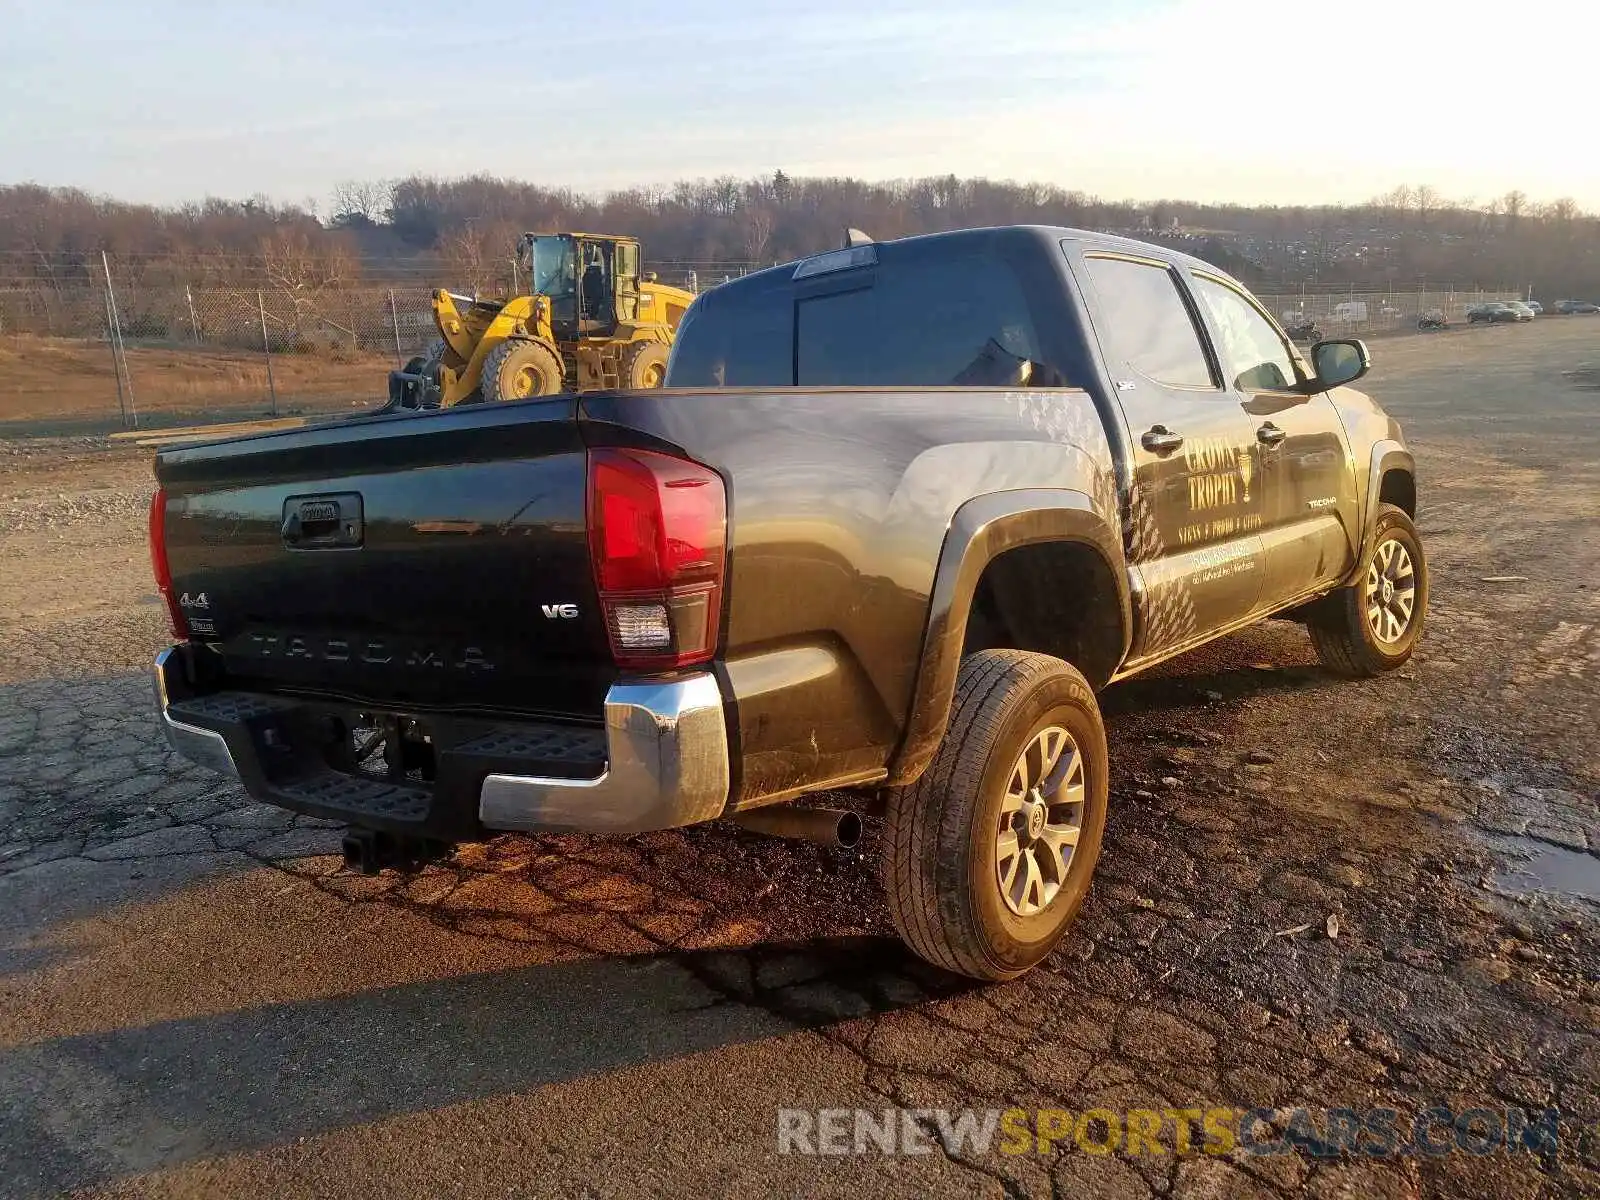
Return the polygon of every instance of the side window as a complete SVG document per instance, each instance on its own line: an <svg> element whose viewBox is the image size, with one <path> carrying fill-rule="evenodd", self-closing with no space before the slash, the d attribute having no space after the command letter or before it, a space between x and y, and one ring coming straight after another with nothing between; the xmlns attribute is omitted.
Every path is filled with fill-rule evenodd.
<svg viewBox="0 0 1600 1200"><path fill-rule="evenodd" d="M1216 387L1195 325L1172 271L1160 265L1090 255L1085 259L1098 303L1095 325L1109 355L1120 357L1131 369L1160 384L1209 389Z"/></svg>
<svg viewBox="0 0 1600 1200"><path fill-rule="evenodd" d="M1245 392L1284 390L1293 386L1297 379L1293 356L1278 333L1250 301L1233 288L1204 276L1193 276L1196 292L1218 332L1220 353L1230 385Z"/></svg>

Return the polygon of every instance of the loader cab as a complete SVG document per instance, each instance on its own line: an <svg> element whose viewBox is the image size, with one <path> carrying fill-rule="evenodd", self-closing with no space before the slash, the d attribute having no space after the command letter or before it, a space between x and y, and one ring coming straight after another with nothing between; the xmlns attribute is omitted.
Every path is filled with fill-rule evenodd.
<svg viewBox="0 0 1600 1200"><path fill-rule="evenodd" d="M547 296L551 302L551 331L558 341L612 337L620 324L638 319L640 248L636 239L574 234L529 234L524 236L518 257L528 275L531 294Z"/></svg>

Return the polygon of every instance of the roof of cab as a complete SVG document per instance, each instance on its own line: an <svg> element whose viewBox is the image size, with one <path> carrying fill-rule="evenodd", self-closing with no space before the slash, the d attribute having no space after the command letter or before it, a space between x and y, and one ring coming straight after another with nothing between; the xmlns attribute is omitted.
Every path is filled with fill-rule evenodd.
<svg viewBox="0 0 1600 1200"><path fill-rule="evenodd" d="M1075 241L1089 248L1149 258L1153 257L1233 280L1225 270L1198 258L1158 243L1070 227L1034 225L980 227L913 235L871 244L885 246L921 246L942 241L965 242L1000 237L1021 237L1043 242ZM815 255L805 257L752 273L711 290L733 289L745 284L758 287L792 277L795 267Z"/></svg>

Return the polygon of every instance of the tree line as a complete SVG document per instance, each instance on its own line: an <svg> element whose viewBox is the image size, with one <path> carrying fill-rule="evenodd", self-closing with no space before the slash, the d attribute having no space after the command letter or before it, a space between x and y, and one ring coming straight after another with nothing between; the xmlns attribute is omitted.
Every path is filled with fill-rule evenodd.
<svg viewBox="0 0 1600 1200"><path fill-rule="evenodd" d="M454 288L491 288L503 284L513 243L523 229L577 229L638 235L650 264L769 264L834 247L848 225L882 239L968 226L1033 222L1112 231L1177 244L1262 288L1437 285L1532 288L1541 297L1600 295L1600 220L1567 198L1540 203L1515 190L1483 202L1448 198L1429 186L1402 186L1360 205L1270 206L1219 205L1180 200L1118 201L1055 185L950 176L896 181L795 177L779 171L756 179L720 178L632 188L599 195L486 175L345 183L336 188L323 215L316 204L281 204L262 197L157 207L31 184L0 185L0 287L26 282L59 287L90 274L104 251L122 271L146 282L265 285L307 293L412 272Z"/></svg>

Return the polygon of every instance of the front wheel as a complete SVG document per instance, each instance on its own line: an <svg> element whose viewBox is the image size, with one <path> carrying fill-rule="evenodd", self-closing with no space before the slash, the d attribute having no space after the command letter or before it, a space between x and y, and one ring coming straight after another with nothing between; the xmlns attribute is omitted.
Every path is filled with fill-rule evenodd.
<svg viewBox="0 0 1600 1200"><path fill-rule="evenodd" d="M1100 850L1107 813L1108 756L1104 727L1090 686L1073 666L1045 654L989 649L969 656L961 664L949 725L933 762L913 785L889 790L882 872L892 918L903 940L923 959L958 974L989 982L1014 978L1039 962L1058 944L1084 900Z"/></svg>
<svg viewBox="0 0 1600 1200"><path fill-rule="evenodd" d="M1360 580L1322 599L1308 615L1307 626L1321 662L1336 673L1352 677L1372 677L1397 668L1410 659L1422 630L1428 596L1428 571L1422 547L1411 518L1396 505L1380 505L1372 548Z"/></svg>
<svg viewBox="0 0 1600 1200"><path fill-rule="evenodd" d="M490 402L517 400L560 393L564 382L562 361L556 350L547 343L529 338L515 337L506 339L492 349L483 361L479 388L483 399Z"/></svg>

